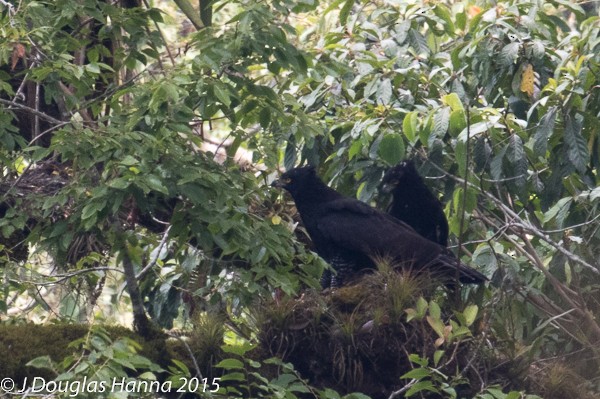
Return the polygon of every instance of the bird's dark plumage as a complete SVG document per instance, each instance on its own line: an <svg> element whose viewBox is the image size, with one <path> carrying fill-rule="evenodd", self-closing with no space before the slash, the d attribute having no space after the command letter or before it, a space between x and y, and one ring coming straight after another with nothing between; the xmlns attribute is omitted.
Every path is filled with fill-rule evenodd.
<svg viewBox="0 0 600 399"><path fill-rule="evenodd" d="M485 277L473 269L461 263L445 248L421 236L406 224L355 199L345 197L322 182L316 174L315 169L309 166L291 169L271 185L285 189L292 195L305 227L313 242L317 253L329 263L337 273L329 282L325 281L325 285L342 285L344 280L357 272L375 267L374 259L387 258L413 269L424 269L447 279L453 279L457 275L462 282L477 283L485 281Z"/></svg>
<svg viewBox="0 0 600 399"><path fill-rule="evenodd" d="M393 199L387 211L390 215L408 224L422 236L443 246L447 246L448 240L448 223L441 203L425 184L412 161L404 161L386 171L382 182L384 191L392 193Z"/></svg>

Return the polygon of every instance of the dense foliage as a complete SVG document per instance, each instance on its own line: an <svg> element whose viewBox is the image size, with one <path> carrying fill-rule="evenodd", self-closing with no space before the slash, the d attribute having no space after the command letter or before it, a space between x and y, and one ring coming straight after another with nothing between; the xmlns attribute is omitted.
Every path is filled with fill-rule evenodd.
<svg viewBox="0 0 600 399"><path fill-rule="evenodd" d="M465 288L458 304L438 293L432 298L404 302L400 318L424 320L445 350L454 348L448 334L464 332L456 341L473 340L481 360L476 391L483 397L519 397L504 391L529 389L547 397L564 397L566 378L585 392L599 392L600 242L600 125L600 19L593 3L521 0L499 2L365 1L200 1L200 20L186 0L149 6L147 2L82 0L0 2L0 271L0 320L10 325L31 321L88 321L99 318L116 321L123 298L130 300L136 329L151 337L158 329L201 324L208 312L226 320L229 328L212 330L212 335L228 336L220 368L239 384L229 395L255 385L262 396L295 397L293 393L332 398L340 396L324 383L314 390L290 364L274 359L254 359L242 342L259 343L261 332L251 320L258 300L298 295L317 284L324 263L305 246L305 235L291 207L267 186L276 171L302 163L315 164L326 181L343 193L381 206L387 199L377 191L384 169L410 157L446 205L452 247L464 262L474 265L491 279L489 286L479 290ZM390 395L457 394L437 366L441 356L427 350L412 356L415 373L396 377L400 389ZM100 332L107 352L135 353L129 343L115 345ZM170 373L189 373L188 366L178 362ZM498 377L505 364L515 373ZM449 309L430 314L440 303Z"/></svg>

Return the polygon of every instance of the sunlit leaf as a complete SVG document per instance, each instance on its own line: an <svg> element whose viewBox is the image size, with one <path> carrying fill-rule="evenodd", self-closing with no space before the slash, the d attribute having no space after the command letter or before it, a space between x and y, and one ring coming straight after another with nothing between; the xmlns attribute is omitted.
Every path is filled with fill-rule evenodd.
<svg viewBox="0 0 600 399"><path fill-rule="evenodd" d="M404 154L405 150L404 143L401 135L397 134L389 134L384 136L380 143L378 152L381 159L390 165L394 165L400 162L404 158Z"/></svg>
<svg viewBox="0 0 600 399"><path fill-rule="evenodd" d="M473 305L468 305L463 312L463 314L465 318L465 323L467 327L472 325L475 320L476 317L478 312L478 306L475 304L471 304Z"/></svg>

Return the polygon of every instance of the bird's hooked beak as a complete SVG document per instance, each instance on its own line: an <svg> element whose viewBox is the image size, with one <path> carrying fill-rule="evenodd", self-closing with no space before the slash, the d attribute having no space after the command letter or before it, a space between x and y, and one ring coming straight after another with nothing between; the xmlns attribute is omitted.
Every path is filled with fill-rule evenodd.
<svg viewBox="0 0 600 399"><path fill-rule="evenodd" d="M285 185L282 181L281 179L276 179L269 185L272 187L279 188L283 188Z"/></svg>

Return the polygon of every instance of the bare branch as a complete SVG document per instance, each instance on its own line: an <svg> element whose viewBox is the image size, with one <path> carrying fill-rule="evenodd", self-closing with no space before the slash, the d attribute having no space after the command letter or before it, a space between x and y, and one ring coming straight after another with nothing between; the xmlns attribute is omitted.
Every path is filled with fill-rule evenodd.
<svg viewBox="0 0 600 399"><path fill-rule="evenodd" d="M58 124L56 125L65 123L46 114L35 109L22 104L0 98L0 104L8 105L9 109L16 108L26 111L51 123Z"/></svg>
<svg viewBox="0 0 600 399"><path fill-rule="evenodd" d="M51 279L58 278L57 280L41 282L39 282L28 280L20 280L10 279L10 281L22 284L28 284L38 286L48 286L58 284L64 281L76 276L93 272L102 271L113 271L123 273L120 269L108 267L99 267L93 268L83 269L68 273L52 275L46 275L40 274L39 276L46 279Z"/></svg>

